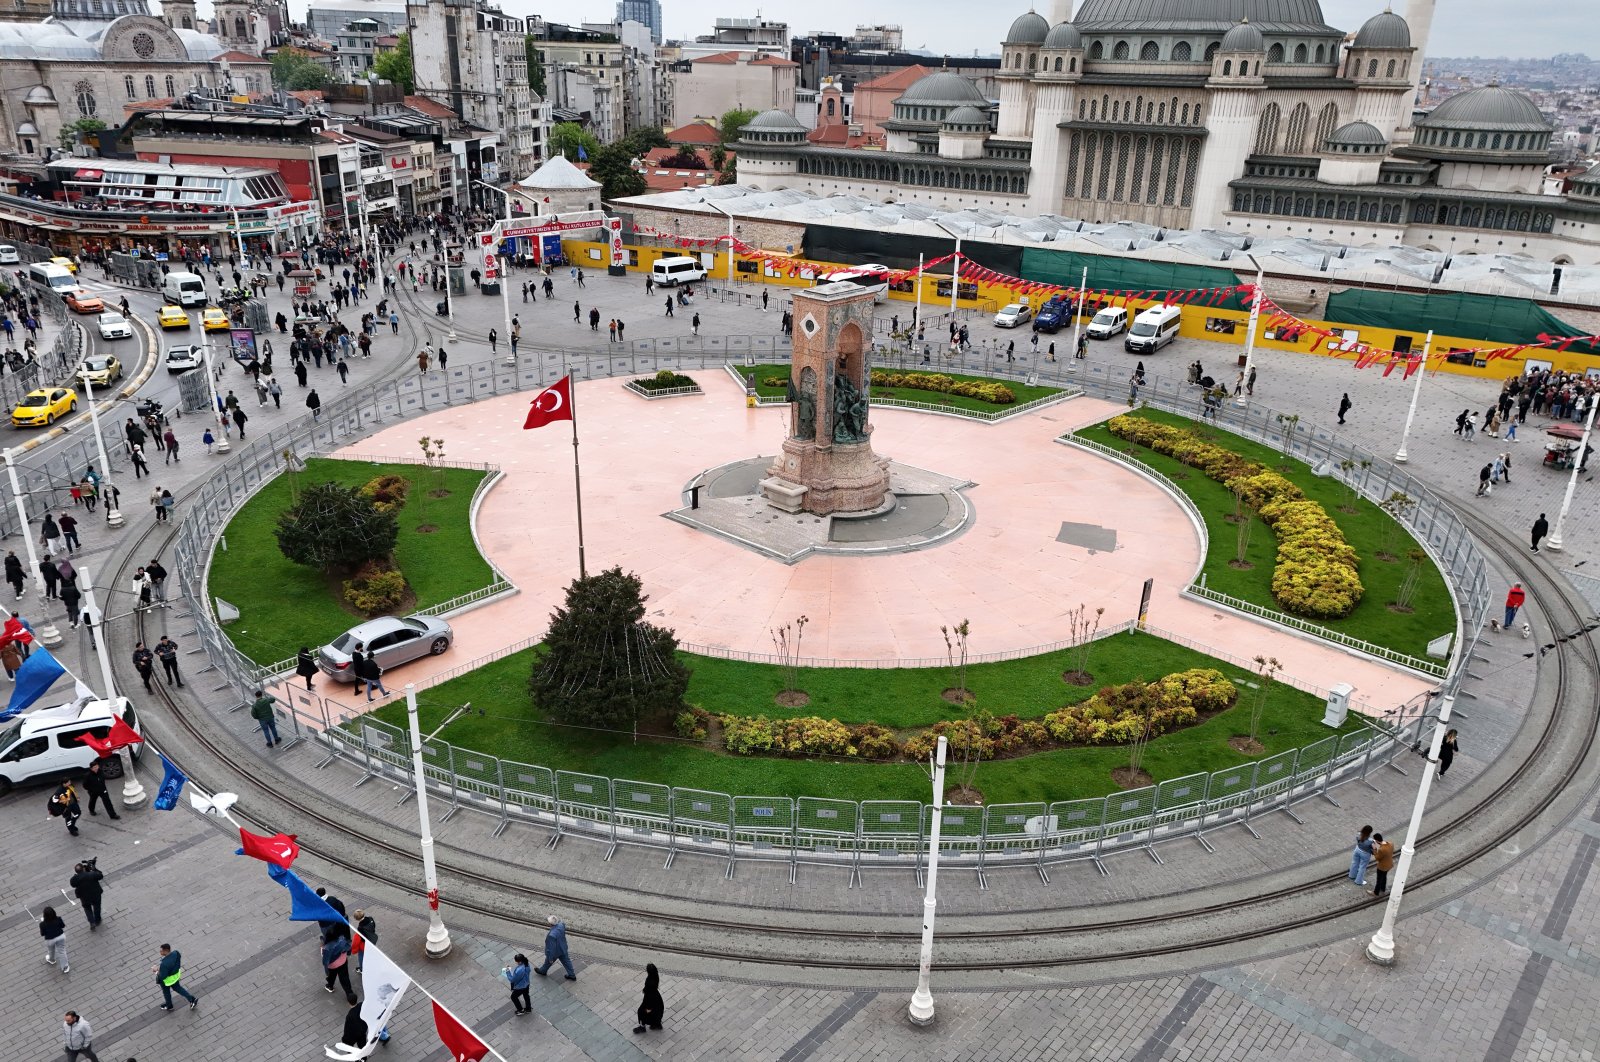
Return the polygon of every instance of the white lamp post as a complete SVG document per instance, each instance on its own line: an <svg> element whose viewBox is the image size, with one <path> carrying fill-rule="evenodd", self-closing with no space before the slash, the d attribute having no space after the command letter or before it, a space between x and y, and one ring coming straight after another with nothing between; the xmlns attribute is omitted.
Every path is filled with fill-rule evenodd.
<svg viewBox="0 0 1600 1062"><path fill-rule="evenodd" d="M4 451L4 460L19 521L20 533L24 543L29 567L30 577L37 576L40 570L39 561L36 554L24 498L15 469L12 450L8 447ZM58 646L64 641L59 631L49 619L43 619L37 630L41 643L49 649Z"/></svg>
<svg viewBox="0 0 1600 1062"><path fill-rule="evenodd" d="M409 682L405 688L410 739L412 750L415 788L418 802L420 822L420 840L429 907L429 926L426 936L426 953L429 958L438 959L447 956L451 952L452 942L438 910L438 885L429 814L415 686Z"/></svg>
<svg viewBox="0 0 1600 1062"><path fill-rule="evenodd" d="M504 323L504 334L508 347L507 365L516 365L516 357L511 344L512 325L511 321L512 313L509 298L509 275L504 254L500 252L497 241L491 244L491 249L499 255L497 273L502 299ZM505 221L509 227L512 220L512 198L509 192L482 181L477 181L477 185L503 197L505 205Z"/></svg>
<svg viewBox="0 0 1600 1062"><path fill-rule="evenodd" d="M947 738L940 735L934 756L933 793L928 870L923 904L924 918L919 959L918 983L908 1009L908 1016L912 1023L922 1026L931 1024L935 1017L935 1008L930 985L936 905L936 889L943 802L943 788L947 750Z"/></svg>
<svg viewBox="0 0 1600 1062"><path fill-rule="evenodd" d="M1585 423L1584 430L1573 460L1573 465L1565 491L1561 508L1553 531L1545 545L1546 549L1560 552L1563 548L1563 534L1564 522L1572 503L1580 469L1585 466L1585 458L1591 437L1597 409L1600 409L1600 391L1590 395L1590 404Z"/></svg>
<svg viewBox="0 0 1600 1062"><path fill-rule="evenodd" d="M1083 267L1076 310L1074 317L1073 344L1069 366L1074 372L1077 369L1071 363L1076 359L1079 348L1083 311L1086 297L1087 277L1087 267Z"/></svg>
<svg viewBox="0 0 1600 1062"><path fill-rule="evenodd" d="M83 380L87 405L90 411L92 430L101 467L108 483L110 483L111 471L98 417L98 411L92 384L86 374ZM124 523L124 518L121 512L112 505L109 491L102 491L106 508L107 526L114 528L121 527Z"/></svg>
<svg viewBox="0 0 1600 1062"><path fill-rule="evenodd" d="M1420 365L1416 373L1416 379L1399 448L1394 456L1395 463L1404 463L1408 462L1407 443L1419 400L1421 386L1427 370L1427 364L1434 332L1429 330L1426 337Z"/></svg>
<svg viewBox="0 0 1600 1062"><path fill-rule="evenodd" d="M735 258L734 245L735 232L734 215L725 208L714 202L703 199L701 201L726 217L728 222L727 245L727 270L726 283L731 287L734 282L734 262Z"/></svg>
<svg viewBox="0 0 1600 1062"><path fill-rule="evenodd" d="M1255 289L1249 312L1245 353L1244 380L1248 381L1253 368L1253 355L1257 334L1260 306L1263 296L1264 272L1253 256L1247 256L1256 267ZM1246 387L1241 387L1234 403L1241 407L1247 404Z"/></svg>
<svg viewBox="0 0 1600 1062"><path fill-rule="evenodd" d="M232 448L228 440L228 432L221 419L223 415L220 396L216 387L216 376L213 370L211 342L207 334L202 345L204 364L210 395L210 409L209 422L219 428L215 441L215 451L220 454L228 453Z"/></svg>
<svg viewBox="0 0 1600 1062"><path fill-rule="evenodd" d="M1366 952L1370 960L1381 965L1390 965L1395 961L1394 928L1431 784L1435 776L1439 753L1453 707L1454 694L1446 694L1442 701L1439 716L1431 739L1421 781L1413 807L1410 821L1390 890L1381 926L1371 939Z"/></svg>
<svg viewBox="0 0 1600 1062"><path fill-rule="evenodd" d="M90 619L90 632L98 659L107 702L114 712L117 699L108 648L103 633L104 615L98 608L94 591L92 574L87 568L77 567L77 573L83 589L83 601ZM125 781L122 796L123 807L133 808L141 806L148 797L137 779L130 749L124 768Z"/></svg>

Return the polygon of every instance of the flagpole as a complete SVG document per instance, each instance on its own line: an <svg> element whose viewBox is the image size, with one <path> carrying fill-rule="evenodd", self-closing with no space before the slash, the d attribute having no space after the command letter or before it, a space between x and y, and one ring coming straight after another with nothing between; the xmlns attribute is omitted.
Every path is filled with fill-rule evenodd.
<svg viewBox="0 0 1600 1062"><path fill-rule="evenodd" d="M39 561L35 551L23 493L15 468L12 449L8 447L4 450L4 460L12 491L29 566L29 577L33 578L40 573ZM37 631L41 644L48 648L53 648L62 644L63 638L59 631L47 617L41 617L41 623ZM41 608L43 599L41 591Z"/></svg>
<svg viewBox="0 0 1600 1062"><path fill-rule="evenodd" d="M420 840L429 909L429 928L426 935L426 955L432 959L441 959L450 953L452 945L447 928L443 925L438 906L438 885L432 838L415 687L414 683L408 683L405 688L410 741L412 748L414 775L420 822Z"/></svg>
<svg viewBox="0 0 1600 1062"><path fill-rule="evenodd" d="M116 715L116 695L109 653L103 637L103 614L98 610L94 593L92 573L86 568L76 569L83 584L84 603L90 617L90 633L99 661L108 707ZM129 748L127 761L124 765L125 782L122 797L123 807L132 808L142 806L147 798L145 791L138 781L134 768L131 748Z"/></svg>
<svg viewBox="0 0 1600 1062"><path fill-rule="evenodd" d="M576 506L578 549L580 569L580 579L586 578L585 554L581 499L581 480L579 464L579 441L576 426L576 388L574 383L569 386L569 407L571 412L573 457L574 457L574 475Z"/></svg>

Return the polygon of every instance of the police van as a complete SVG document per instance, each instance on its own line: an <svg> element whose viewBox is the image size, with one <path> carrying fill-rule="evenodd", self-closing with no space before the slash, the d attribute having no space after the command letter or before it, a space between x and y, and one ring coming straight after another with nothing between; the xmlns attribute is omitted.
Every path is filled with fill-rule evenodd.
<svg viewBox="0 0 1600 1062"><path fill-rule="evenodd" d="M22 783L47 781L84 772L99 755L89 746L78 739L86 733L104 740L115 719L113 709L135 733L141 729L135 710L127 698L117 698L114 703L102 699L84 698L69 703L28 712L5 724L0 731L0 794ZM136 761L142 745L134 744L130 750Z"/></svg>

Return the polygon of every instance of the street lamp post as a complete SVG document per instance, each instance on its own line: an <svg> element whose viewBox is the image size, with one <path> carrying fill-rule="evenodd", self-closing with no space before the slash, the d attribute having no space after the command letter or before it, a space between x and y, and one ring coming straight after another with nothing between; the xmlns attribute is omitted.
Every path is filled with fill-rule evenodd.
<svg viewBox="0 0 1600 1062"><path fill-rule="evenodd" d="M220 432L215 439L215 451L220 454L228 453L231 449L226 428L222 420L222 402L216 386L216 376L213 369L211 343L210 337L207 333L203 338L202 349L205 369L210 395L210 411L209 422L219 428Z"/></svg>
<svg viewBox="0 0 1600 1062"><path fill-rule="evenodd" d="M515 366L516 356L511 340L512 328L511 318L512 314L509 298L509 275L504 254L501 252L496 239L490 245L499 255L497 272L502 300L505 333L504 334L508 347L507 365ZM508 226L512 223L512 200L511 193L482 181L477 181L479 186L503 197L505 205L505 221Z"/></svg>
<svg viewBox="0 0 1600 1062"><path fill-rule="evenodd" d="M426 934L426 953L429 958L438 959L448 955L452 947L451 939L439 913L438 883L431 831L415 685L408 682L405 688L410 741L412 750L415 789L418 803L420 823L420 840L429 908L429 927Z"/></svg>
<svg viewBox="0 0 1600 1062"><path fill-rule="evenodd" d="M935 1008L930 985L936 905L936 887L944 795L943 790L947 751L947 738L941 734L938 739L934 760L929 859L923 904L924 918L919 959L918 983L908 1009L908 1015L911 1022L920 1026L930 1025L935 1019Z"/></svg>
<svg viewBox="0 0 1600 1062"><path fill-rule="evenodd" d="M91 417L92 432L96 444L98 457L108 485L111 481L111 471L100 425L92 384L85 373L84 381L85 394ZM106 505L106 518L108 527L114 528L121 527L124 523L124 518L121 512L113 506L111 501L112 491L103 491L103 499Z"/></svg>
<svg viewBox="0 0 1600 1062"><path fill-rule="evenodd" d="M248 268L248 257L240 223L237 207L230 205L234 226L234 231L241 270Z"/></svg>
<svg viewBox="0 0 1600 1062"><path fill-rule="evenodd" d="M950 313L953 320L958 308L957 304L959 285L959 278L961 263L961 246L962 236L951 229L941 221L933 220L934 224L953 237L955 244L954 256L952 266L952 277L950 307Z"/></svg>
<svg viewBox="0 0 1600 1062"><path fill-rule="evenodd" d="M1568 514L1574 495L1579 473L1586 467L1586 458L1595 420L1596 410L1600 408L1600 392L1590 395L1590 403L1582 436L1572 462L1572 468L1564 494L1562 505L1553 531L1545 545L1547 549L1559 552L1563 549L1563 537L1564 521Z"/></svg>
<svg viewBox="0 0 1600 1062"><path fill-rule="evenodd" d="M1396 463L1404 463L1408 462L1407 444L1410 431L1412 427L1419 400L1422 383L1427 370L1427 363L1434 334L1431 328L1427 333L1420 364L1416 373L1416 381L1411 398L1399 448L1394 457Z"/></svg>
<svg viewBox="0 0 1600 1062"><path fill-rule="evenodd" d="M1443 698L1438 718L1430 741L1428 753L1414 805L1381 925L1370 941L1366 953L1370 960L1381 965L1390 965L1394 962L1395 952L1394 929L1409 869L1414 853L1423 813L1435 774L1442 741L1447 731L1455 694L1447 693Z"/></svg>
<svg viewBox="0 0 1600 1062"><path fill-rule="evenodd" d="M1073 345L1071 356L1074 361L1077 357L1082 327L1083 310L1086 298L1087 278L1087 267L1083 267L1076 310L1074 317Z"/></svg>
<svg viewBox="0 0 1600 1062"><path fill-rule="evenodd" d="M4 451L4 461L12 492L25 549L30 575L37 575L40 570L25 504L25 499L15 468L12 449L8 447ZM59 631L49 619L43 618L37 630L41 643L49 649L61 644L63 639Z"/></svg>
<svg viewBox="0 0 1600 1062"><path fill-rule="evenodd" d="M77 575L83 586L83 602L86 608L91 637L99 663L107 702L114 712L117 699L109 653L103 632L104 614L97 607L92 574L88 569L80 566L77 570ZM123 807L133 808L141 806L147 798L147 794L137 778L130 748L124 767L125 781L122 796Z"/></svg>
<svg viewBox="0 0 1600 1062"><path fill-rule="evenodd" d="M728 222L727 245L727 271L726 282L730 287L734 282L734 265L735 255L734 246L735 232L734 215L725 208L714 202L702 199L704 203L725 216Z"/></svg>
<svg viewBox="0 0 1600 1062"><path fill-rule="evenodd" d="M1250 374L1253 370L1253 356L1258 327L1260 306L1263 296L1264 271L1254 257L1246 255L1256 268L1256 276L1253 295L1248 320L1245 355L1244 380L1248 382ZM1241 407L1247 404L1247 387L1241 387L1234 403Z"/></svg>
<svg viewBox="0 0 1600 1062"><path fill-rule="evenodd" d="M452 341L456 339L453 311L453 299L451 287L451 265L448 239L443 244L442 256L444 264L443 273L445 296L446 312L448 323L448 339Z"/></svg>

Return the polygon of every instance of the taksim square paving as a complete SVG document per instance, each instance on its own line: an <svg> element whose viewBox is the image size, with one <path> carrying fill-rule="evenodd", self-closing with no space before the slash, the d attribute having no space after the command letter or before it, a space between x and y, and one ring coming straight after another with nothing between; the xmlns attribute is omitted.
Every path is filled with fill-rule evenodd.
<svg viewBox="0 0 1600 1062"><path fill-rule="evenodd" d="M515 1017L499 972L517 950L538 957L542 933L483 913L493 885L444 881L441 908L455 945L447 959L426 960L415 803L388 778L369 780L310 741L269 753L246 712L212 700L203 675L178 692L179 710L269 774L282 797L397 844L393 855L366 867L308 852L295 870L378 918L382 946L508 1060L557 1059L1418 1059L1593 1059L1600 1043L1593 1001L1600 996L1600 814L1592 752L1550 806L1492 850L1407 893L1392 967L1365 958L1383 906L1342 878L1353 833L1367 822L1399 841L1424 763L1412 757L1361 786L1255 821L1259 839L1239 828L1163 846L1160 866L1141 851L1053 867L1048 884L1030 868L941 873L932 1026L907 1023L923 894L910 865L865 870L857 883L843 869L742 864L730 879L722 861L686 853L664 869L661 851L563 839L520 824L496 836L493 819L469 810L432 821L441 860L550 891L549 908L523 912L527 924L558 914L568 922L579 981L534 978L531 1017ZM627 321L634 340L671 338L694 350L688 319L667 319L636 277L589 277L582 293L558 272L556 300L513 305L525 328L524 360L576 375L589 569L618 564L642 576L654 622L671 624L683 642L733 651L769 652L768 626L802 612L822 621L807 634L809 655L868 660L943 657L935 618L970 615L988 653L1059 642L1063 610L1082 602L1130 619L1144 578L1155 579L1151 624L1231 656L1275 655L1306 683L1354 685L1357 710L1381 710L1427 688L1422 680L1209 608L1176 593L1200 564L1198 539L1181 507L1146 478L1053 440L1114 413L1116 404L1081 396L993 425L890 409L872 411L878 453L962 483L973 514L961 531L926 547L880 556L809 555L790 564L673 519L689 483L708 469L777 452L785 410L752 407L722 369L694 370L704 394L649 403L622 389L623 378L656 367L569 318L572 298ZM285 921L284 895L223 824L187 809L84 819L79 839L42 814L40 789L4 796L6 972L19 998L1 1042L9 1059L58 1058L62 1012L75 1008L93 1021L102 1059L314 1059L339 1036L346 1005L323 991L314 928ZM347 449L363 455L414 454L419 433L447 437L452 459L493 462L506 471L476 515L479 543L520 592L453 618L458 648L406 671L413 683L539 633L577 567L567 427L522 432L527 393L461 405L385 427ZM1551 699L1550 668L1532 651L1553 636L1536 598L1529 601L1535 638L1487 634L1461 690L1461 756L1434 788L1413 873L1424 875L1450 842L1427 844L1428 825L1530 797L1501 783ZM1425 378L1409 462L1445 498L1524 541L1535 516L1558 511L1566 477L1539 468L1535 418L1518 443L1452 436L1457 411L1487 406L1497 386L1440 373ZM1385 456L1397 447L1412 384L1331 359L1260 351L1256 399L1327 428L1344 391L1354 402L1341 436ZM310 850L332 834L317 819L257 821L240 780L121 670L154 745L190 772L197 789L240 789L237 817L258 832L295 831ZM40 961L35 916L61 896L73 863L93 854L106 874L105 926L91 936L77 909L64 910L74 961L67 977ZM1493 596L1534 569L1585 587L1600 515L1594 484L1580 481L1560 554L1519 555L1494 576ZM401 336L380 335L372 361L353 360L350 386L416 372L416 350L446 338L428 292L404 296ZM497 298L459 297L449 368L493 360L485 335L502 320ZM776 334L779 306L703 301L700 339ZM445 1056L421 996L404 1005L381 1056L421 1062ZM162 1013L149 964L163 941L180 947L198 1010ZM135 502L122 535L85 528L85 560L109 570L153 515ZM1180 378L1191 360L1232 365L1234 348L1184 340L1144 362L1148 372ZM156 478L181 498L229 459L194 447ZM661 968L665 1030L631 1035L645 962ZM1478 499L1475 472L1491 449L1513 451L1514 482ZM1074 370L1125 380L1136 359L1101 343ZM1114 533L1114 548L1094 550L1057 539L1069 520ZM57 653L68 669L98 676L92 654L71 636ZM1069 961L1044 963L1049 932L1077 926ZM1130 954L1129 941L1167 935L1195 942L1185 950ZM294 401L252 412L252 432L303 414ZM1006 364L982 344L959 368L994 372ZM120 669L132 639L111 622L111 656ZM1267 900L1295 882L1331 880L1288 901ZM175 613L158 619L183 646L191 623ZM764 925L786 962L758 961ZM744 931L662 919L696 912ZM139 771L148 790L160 779L149 756ZM340 387L326 370L317 383L327 401ZM874 953L879 965L829 964Z"/></svg>

